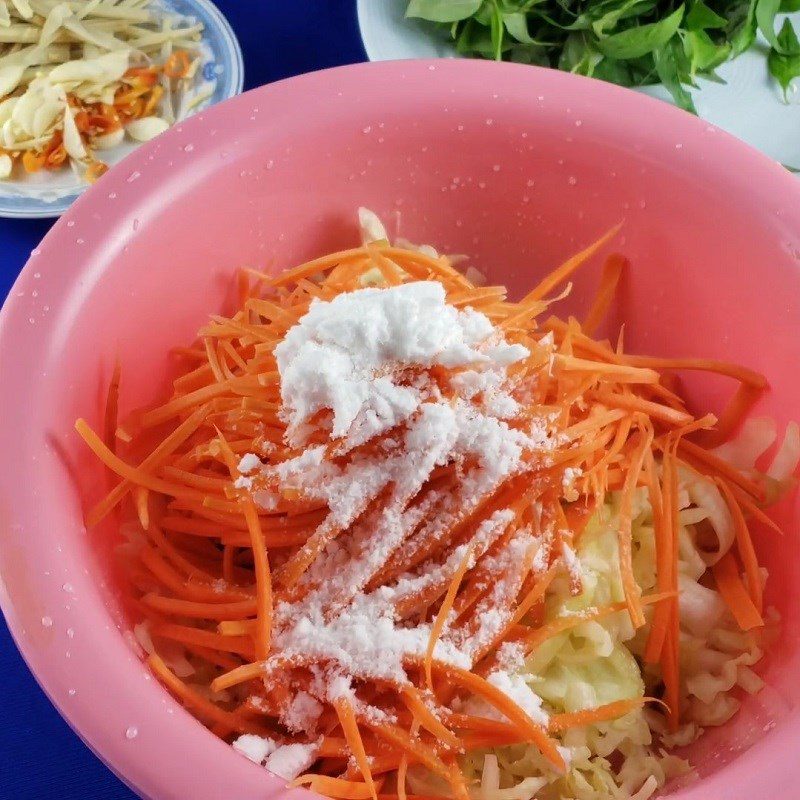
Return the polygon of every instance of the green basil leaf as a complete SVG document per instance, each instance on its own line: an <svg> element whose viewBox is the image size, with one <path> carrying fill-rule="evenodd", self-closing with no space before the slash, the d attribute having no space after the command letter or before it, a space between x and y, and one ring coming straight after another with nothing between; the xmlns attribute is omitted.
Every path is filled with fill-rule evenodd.
<svg viewBox="0 0 800 800"><path fill-rule="evenodd" d="M768 58L768 67L771 74L779 83L783 91L784 100L788 102L788 91L794 79L800 76L800 43L789 19L785 19L782 29L777 37L777 41L781 48L781 52L773 48L770 52Z"/></svg>
<svg viewBox="0 0 800 800"><path fill-rule="evenodd" d="M701 0L697 0L691 7L685 19L685 27L690 31L695 31L709 29L723 28L728 24L728 20L722 17L715 12Z"/></svg>
<svg viewBox="0 0 800 800"><path fill-rule="evenodd" d="M595 49L586 32L581 31L571 33L565 42L558 65L559 69L590 77L593 75L595 67L602 59L602 55Z"/></svg>
<svg viewBox="0 0 800 800"><path fill-rule="evenodd" d="M782 0L780 7L780 13L792 13L800 10L800 0Z"/></svg>
<svg viewBox="0 0 800 800"><path fill-rule="evenodd" d="M775 30L775 19L780 7L781 0L757 0L755 15L758 28L773 48L780 51L780 47Z"/></svg>
<svg viewBox="0 0 800 800"><path fill-rule="evenodd" d="M755 19L756 0L747 0L745 2L735 5L726 12L729 23L726 33L731 46L732 57L735 57L749 49L756 40L757 25Z"/></svg>
<svg viewBox="0 0 800 800"><path fill-rule="evenodd" d="M777 39L781 49L781 52L790 55L800 55L800 42L792 24L789 19L785 19L782 27Z"/></svg>
<svg viewBox="0 0 800 800"><path fill-rule="evenodd" d="M680 41L675 39L659 47L653 52L653 56L657 73L661 82L670 93L677 105L684 110L697 114L692 97L681 80L679 69L680 62L679 53L683 49Z"/></svg>
<svg viewBox="0 0 800 800"><path fill-rule="evenodd" d="M705 72L713 69L726 61L730 54L730 46L727 42L718 46L704 30L689 31L684 38L684 48L690 60L690 70L692 77L698 72Z"/></svg>
<svg viewBox="0 0 800 800"><path fill-rule="evenodd" d="M597 46L601 53L609 57L617 59L633 59L654 51L667 43L677 31L684 15L684 7L682 4L670 15L657 22L630 28L600 40Z"/></svg>
<svg viewBox="0 0 800 800"><path fill-rule="evenodd" d="M504 32L503 16L495 1L491 10L490 25L491 37L493 52L493 58L498 61L502 59Z"/></svg>
<svg viewBox="0 0 800 800"><path fill-rule="evenodd" d="M506 14L503 19L504 24L509 34L518 42L529 44L536 44L536 40L531 37L528 29L527 18L524 13L519 12Z"/></svg>
<svg viewBox="0 0 800 800"><path fill-rule="evenodd" d="M406 13L406 17L414 17L436 22L452 22L466 19L474 15L480 8L483 0L410 0Z"/></svg>

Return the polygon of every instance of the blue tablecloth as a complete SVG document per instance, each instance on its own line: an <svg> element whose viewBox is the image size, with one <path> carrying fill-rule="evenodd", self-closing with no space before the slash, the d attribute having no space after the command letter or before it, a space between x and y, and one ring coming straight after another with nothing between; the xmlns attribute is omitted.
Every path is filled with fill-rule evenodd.
<svg viewBox="0 0 800 800"><path fill-rule="evenodd" d="M80 741L51 706L35 682L18 653L0 615L0 699L3 711L0 727L0 799L29 800L133 800L134 794L120 783ZM246 89L289 76L327 67L365 60L357 25L354 0L298 0L292 3L273 0L217 0L217 4L230 21L240 41L244 55ZM32 250L48 230L52 221L0 219L0 296L5 297Z"/></svg>

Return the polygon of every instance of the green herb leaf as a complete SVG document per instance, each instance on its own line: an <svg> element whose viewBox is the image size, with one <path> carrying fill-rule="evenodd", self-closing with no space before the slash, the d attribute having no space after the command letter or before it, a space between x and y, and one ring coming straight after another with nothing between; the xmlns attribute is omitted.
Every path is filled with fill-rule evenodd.
<svg viewBox="0 0 800 800"><path fill-rule="evenodd" d="M434 22L452 22L467 19L476 13L480 8L483 0L410 0L406 13L406 17L415 17Z"/></svg>
<svg viewBox="0 0 800 800"><path fill-rule="evenodd" d="M598 49L606 56L617 59L631 59L640 57L658 49L667 43L677 31L684 15L684 6L682 5L671 14L658 22L630 28L619 33L614 34L598 42Z"/></svg>
<svg viewBox="0 0 800 800"><path fill-rule="evenodd" d="M780 8L781 0L757 0L755 14L758 27L773 49L780 51L781 50L775 30L775 18Z"/></svg>
<svg viewBox="0 0 800 800"><path fill-rule="evenodd" d="M449 36L459 54L481 58L498 59L563 69L623 85L636 87L662 82L682 109L695 111L689 88L698 88L697 78L724 83L714 70L754 46L760 29L769 40L772 48L767 58L770 72L786 93L793 80L800 75L794 30L789 26L775 31L776 14L800 9L800 0L406 0L407 16L428 19L439 32Z"/></svg>
<svg viewBox="0 0 800 800"><path fill-rule="evenodd" d="M490 26L493 51L493 56L495 60L501 60L503 50L504 26L502 14L495 0L491 11Z"/></svg>
<svg viewBox="0 0 800 800"><path fill-rule="evenodd" d="M654 51L653 55L656 69L659 79L672 96L676 104L681 108L692 113L697 113L690 93L686 89L680 75L683 50L680 40L676 39L666 43Z"/></svg>
<svg viewBox="0 0 800 800"><path fill-rule="evenodd" d="M527 18L525 14L520 12L505 14L503 21L507 31L511 36L519 42L529 44L536 44L536 40L531 37L528 29Z"/></svg>
<svg viewBox="0 0 800 800"><path fill-rule="evenodd" d="M794 79L800 76L800 43L789 19L785 19L783 26L777 37L777 42L780 47L780 51L774 49L770 51L768 58L769 71L782 87L784 99L788 101L788 91Z"/></svg>
<svg viewBox="0 0 800 800"><path fill-rule="evenodd" d="M729 21L729 25L726 31L731 47L731 57L734 58L749 49L754 43L756 39L757 25L755 18L755 12L757 0L748 0L746 2L735 5L726 13Z"/></svg>
<svg viewBox="0 0 800 800"><path fill-rule="evenodd" d="M726 61L730 53L730 46L727 42L718 46L705 31L701 30L687 32L684 41L684 49L690 60L690 72L693 78L699 72L705 72L713 69Z"/></svg>
<svg viewBox="0 0 800 800"><path fill-rule="evenodd" d="M685 26L688 31L696 31L710 29L723 28L728 24L728 20L722 17L715 12L701 0L697 0L691 7L685 19Z"/></svg>

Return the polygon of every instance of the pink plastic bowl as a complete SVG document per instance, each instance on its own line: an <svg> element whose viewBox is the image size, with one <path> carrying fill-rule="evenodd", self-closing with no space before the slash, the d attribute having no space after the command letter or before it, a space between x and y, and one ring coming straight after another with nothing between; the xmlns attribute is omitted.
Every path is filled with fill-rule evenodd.
<svg viewBox="0 0 800 800"><path fill-rule="evenodd" d="M169 372L168 347L190 341L208 313L220 310L234 270L244 265L274 270L354 242L356 206L368 205L408 238L472 255L494 282L507 282L515 292L623 218L627 221L618 244L633 262L614 311L615 323L626 320L625 343L633 351L732 359L769 375L774 390L760 409L783 423L800 415L800 185L782 168L701 120L633 92L553 71L466 61L362 64L308 75L253 91L197 116L137 151L83 196L46 237L13 289L0 318L0 429L6 466L0 475L2 606L16 642L46 692L72 726L110 767L146 798L241 799L299 796L206 731L152 679L134 651L115 596L106 549L83 525L81 508L104 488L104 477L72 430L78 415L99 424L102 394L117 353L122 361L124 410L155 398ZM704 780L675 794L684 800L768 800L800 796L800 666L796 506L786 502L780 513L789 535L784 539L762 532L757 547L771 574L767 597L785 616L783 638L770 657L766 690L747 702L738 719L696 750ZM733 387L723 380L692 378L685 385L699 406L716 406ZM590 268L570 303L584 309L598 271Z"/></svg>

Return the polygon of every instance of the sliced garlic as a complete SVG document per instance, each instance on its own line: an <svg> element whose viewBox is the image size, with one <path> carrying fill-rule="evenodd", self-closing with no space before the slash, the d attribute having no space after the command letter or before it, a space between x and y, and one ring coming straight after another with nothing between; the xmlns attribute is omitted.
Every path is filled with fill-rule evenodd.
<svg viewBox="0 0 800 800"><path fill-rule="evenodd" d="M72 111L67 104L64 109L63 124L63 140L64 146L69 156L75 159L81 160L87 157L87 152L75 123Z"/></svg>
<svg viewBox="0 0 800 800"><path fill-rule="evenodd" d="M68 3L63 2L53 7L48 14L41 31L39 42L40 45L45 46L51 44L61 28L65 20L73 14L72 10Z"/></svg>
<svg viewBox="0 0 800 800"><path fill-rule="evenodd" d="M19 13L24 19L29 20L34 16L33 11L28 1L29 0L10 0Z"/></svg>
<svg viewBox="0 0 800 800"><path fill-rule="evenodd" d="M39 92L30 90L20 97L12 112L11 119L15 127L25 134L29 135L33 134L33 119L41 101L41 95Z"/></svg>
<svg viewBox="0 0 800 800"><path fill-rule="evenodd" d="M1 126L11 119L12 113L15 106L18 101L18 97L10 97L0 102L0 126Z"/></svg>
<svg viewBox="0 0 800 800"><path fill-rule="evenodd" d="M122 127L110 132L93 138L92 143L93 147L98 150L106 150L117 146L123 141L125 133Z"/></svg>
<svg viewBox="0 0 800 800"><path fill-rule="evenodd" d="M13 166L13 162L10 156L6 154L0 155L0 180L5 180L11 177Z"/></svg>
<svg viewBox="0 0 800 800"><path fill-rule="evenodd" d="M143 142L151 140L165 131L170 127L167 121L158 117L151 116L131 121L125 128L130 137L136 141Z"/></svg>
<svg viewBox="0 0 800 800"><path fill-rule="evenodd" d="M128 68L129 64L130 50L123 49L110 52L93 59L74 60L58 65L51 70L48 76L51 83L88 82L104 86L120 80Z"/></svg>
<svg viewBox="0 0 800 800"><path fill-rule="evenodd" d="M22 78L25 71L25 64L12 64L0 67L0 98L8 95L16 89Z"/></svg>
<svg viewBox="0 0 800 800"><path fill-rule="evenodd" d="M33 119L33 127L32 132L34 136L38 137L44 135L58 119L62 112L64 103L52 100L43 100L41 105L34 114Z"/></svg>

